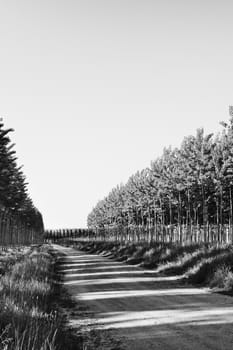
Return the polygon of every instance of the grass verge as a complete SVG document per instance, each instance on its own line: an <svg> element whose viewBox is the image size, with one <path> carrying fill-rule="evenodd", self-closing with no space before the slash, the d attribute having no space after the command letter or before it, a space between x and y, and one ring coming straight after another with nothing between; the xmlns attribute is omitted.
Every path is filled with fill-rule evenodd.
<svg viewBox="0 0 233 350"><path fill-rule="evenodd" d="M55 264L55 257L49 245L44 245L28 249L24 248L18 249L10 249L0 255L0 265L2 273L0 277L0 350L83 350L83 345L82 338L74 334L66 325L66 317L61 310L61 300L64 296L62 286L56 283Z"/></svg>
<svg viewBox="0 0 233 350"><path fill-rule="evenodd" d="M53 350L57 349L56 342L56 335L60 325L61 320L57 314L51 307L51 300L53 293L53 267L51 257L48 251L48 247L35 247L23 253L17 251L8 258L4 258L5 266L5 272L0 279L0 349L9 350Z"/></svg>
<svg viewBox="0 0 233 350"><path fill-rule="evenodd" d="M217 288L233 292L233 250L232 246L215 246L200 244L202 245L194 244L196 245L183 246L166 243L137 243L139 244L112 242L79 242L75 245L80 249L93 253L97 253L102 254L114 259L147 268L155 269L157 273L164 275L183 275L186 282L196 285L207 286L213 288Z"/></svg>

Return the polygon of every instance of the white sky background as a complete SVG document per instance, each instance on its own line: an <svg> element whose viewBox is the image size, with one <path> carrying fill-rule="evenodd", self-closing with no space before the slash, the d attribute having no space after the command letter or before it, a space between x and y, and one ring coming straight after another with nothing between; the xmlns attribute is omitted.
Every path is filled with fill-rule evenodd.
<svg viewBox="0 0 233 350"><path fill-rule="evenodd" d="M3 117L6 125L15 129L12 139L16 144L16 149L20 164L24 164L24 171L29 182L29 192L35 204L42 213L47 228L85 227L87 216L97 201L107 195L111 189L137 171L150 165L150 161L161 154L164 146L179 145L184 136L195 133L197 128L203 126L207 132L214 132L220 129L218 121L228 120L228 106L233 103L233 2L229 0L87 0L74 0L6 1L0 0L0 113Z"/></svg>

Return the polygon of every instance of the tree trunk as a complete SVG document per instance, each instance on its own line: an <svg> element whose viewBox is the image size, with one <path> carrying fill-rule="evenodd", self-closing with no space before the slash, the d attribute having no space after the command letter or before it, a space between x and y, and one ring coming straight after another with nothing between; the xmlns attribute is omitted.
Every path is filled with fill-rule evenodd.
<svg viewBox="0 0 233 350"><path fill-rule="evenodd" d="M231 243L233 243L233 219L232 204L232 186L230 185L229 191L230 207L230 227L231 239Z"/></svg>
<svg viewBox="0 0 233 350"><path fill-rule="evenodd" d="M182 239L181 224L181 195L179 190L178 201L178 228L179 242L182 243Z"/></svg>

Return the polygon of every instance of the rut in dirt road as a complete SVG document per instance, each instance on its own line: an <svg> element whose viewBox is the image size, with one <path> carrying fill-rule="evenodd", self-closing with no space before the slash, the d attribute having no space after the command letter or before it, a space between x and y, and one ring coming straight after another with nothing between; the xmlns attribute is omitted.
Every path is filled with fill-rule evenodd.
<svg viewBox="0 0 233 350"><path fill-rule="evenodd" d="M154 272L117 262L103 256L87 254L71 248L54 245L54 249L60 250L66 255L59 260L59 270L63 278L63 282L72 298L78 303L83 302L92 313L93 317L83 317L73 314L69 321L73 327L82 325L86 328L113 332L115 339L120 340L125 349L145 350L152 349L165 350L169 349L180 350L187 349L210 350L228 350L233 349L233 297L212 293L207 289L193 288L181 284L177 277L161 277Z"/></svg>

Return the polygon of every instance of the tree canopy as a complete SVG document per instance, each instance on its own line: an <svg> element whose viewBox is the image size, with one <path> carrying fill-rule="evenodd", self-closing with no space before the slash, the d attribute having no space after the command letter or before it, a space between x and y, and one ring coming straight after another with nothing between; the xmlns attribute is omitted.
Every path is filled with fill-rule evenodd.
<svg viewBox="0 0 233 350"><path fill-rule="evenodd" d="M228 123L222 122L222 131L216 135L210 134L205 134L202 128L198 129L195 136L185 137L180 148L164 148L163 155L150 163L149 167L138 172L130 177L126 184L116 186L105 198L98 202L89 215L87 220L89 228L102 228L111 227L115 225L132 226L158 225L201 225L215 224L219 226L228 223L233 224L232 198L233 176L233 116Z"/></svg>
<svg viewBox="0 0 233 350"><path fill-rule="evenodd" d="M0 206L1 212L6 212L19 221L26 227L31 228L37 231L43 231L43 221L41 213L37 210L28 194L26 178L22 170L22 167L17 164L16 152L9 136L13 129L6 129L2 120L0 120Z"/></svg>

